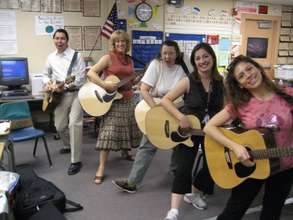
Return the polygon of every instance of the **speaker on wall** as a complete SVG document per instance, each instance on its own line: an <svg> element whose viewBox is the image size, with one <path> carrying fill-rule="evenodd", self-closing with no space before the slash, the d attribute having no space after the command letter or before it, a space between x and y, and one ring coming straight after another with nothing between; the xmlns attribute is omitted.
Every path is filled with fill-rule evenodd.
<svg viewBox="0 0 293 220"><path fill-rule="evenodd" d="M173 5L176 7L180 7L183 6L184 0L167 0L168 4Z"/></svg>

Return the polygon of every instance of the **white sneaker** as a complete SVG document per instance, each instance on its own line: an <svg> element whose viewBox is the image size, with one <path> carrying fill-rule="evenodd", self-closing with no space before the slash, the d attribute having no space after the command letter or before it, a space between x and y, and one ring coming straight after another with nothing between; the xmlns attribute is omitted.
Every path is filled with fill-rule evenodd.
<svg viewBox="0 0 293 220"><path fill-rule="evenodd" d="M164 220L178 220L178 215L179 217L178 211L174 210L169 210Z"/></svg>
<svg viewBox="0 0 293 220"><path fill-rule="evenodd" d="M194 193L189 193L184 195L184 201L188 203L190 203L196 208L200 210L203 210L207 208L207 204L202 195L200 192L196 192Z"/></svg>

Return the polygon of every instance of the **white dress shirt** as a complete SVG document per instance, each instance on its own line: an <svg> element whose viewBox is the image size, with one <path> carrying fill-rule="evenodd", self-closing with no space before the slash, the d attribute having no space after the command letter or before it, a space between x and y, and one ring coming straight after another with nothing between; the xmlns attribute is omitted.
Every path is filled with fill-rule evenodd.
<svg viewBox="0 0 293 220"><path fill-rule="evenodd" d="M48 57L46 63L44 74L43 82L46 83L51 80L64 82L67 76L67 72L69 67L75 51L69 47L63 52L59 54L57 50L51 53ZM79 52L75 61L72 69L71 76L75 76L75 80L74 85L78 88L82 86L84 84L85 80L85 69L86 71L85 63L80 53Z"/></svg>

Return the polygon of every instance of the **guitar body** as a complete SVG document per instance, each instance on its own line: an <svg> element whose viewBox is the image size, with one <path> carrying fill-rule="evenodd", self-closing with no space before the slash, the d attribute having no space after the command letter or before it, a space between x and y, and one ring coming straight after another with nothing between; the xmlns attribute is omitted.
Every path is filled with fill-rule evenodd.
<svg viewBox="0 0 293 220"><path fill-rule="evenodd" d="M247 167L241 164L238 160L233 152L227 148L217 142L208 136L205 136L205 151L208 167L211 175L213 179L216 184L223 188L229 189L234 187L238 185L248 178L260 179L264 179L270 176L270 160L268 159L254 160L255 166L251 167ZM262 134L256 130L250 130L240 134L235 133L232 131L224 128L220 128L222 133L227 137L232 140L242 145L246 146L247 149L256 150L265 150L267 145L266 144Z"/></svg>
<svg viewBox="0 0 293 220"><path fill-rule="evenodd" d="M61 103L63 97L63 93L51 92L46 92L44 95L42 106L42 111L47 112L53 112L57 106Z"/></svg>
<svg viewBox="0 0 293 220"><path fill-rule="evenodd" d="M108 93L106 90L99 86L94 83L88 81L88 82L83 85L80 89L78 95L80 103L84 111L86 111L89 115L96 116L101 116L107 113L111 107L113 101L119 99L123 97L120 93L116 91L112 93ZM113 75L109 75L105 80L105 81L109 81L117 83L121 81L120 80L119 78Z"/></svg>
<svg viewBox="0 0 293 220"><path fill-rule="evenodd" d="M146 135L145 123L146 115L147 113L150 109L149 105L143 100L142 100L136 105L135 110L135 118L138 126L142 133ZM181 96L174 101L174 105L175 103L176 107L179 107L183 102L183 100ZM162 101L161 100L160 98L153 98L156 104L158 104Z"/></svg>
<svg viewBox="0 0 293 220"><path fill-rule="evenodd" d="M136 105L135 110L135 117L137 124L139 128L143 134L146 134L145 124L145 120L147 112L150 110L150 106L143 100L142 100ZM160 103L161 99L157 98L154 98L155 103L158 104Z"/></svg>
<svg viewBox="0 0 293 220"><path fill-rule="evenodd" d="M191 139L191 135L183 136L178 133L179 124L178 120L169 113L161 106L156 106L148 111L146 115L145 124L146 133L148 138L153 145L161 149L166 149L164 150L170 149L174 147L180 143L184 144L190 147L193 147L193 143ZM193 129L202 129L199 121L196 117L192 115L188 115L188 119L190 120Z"/></svg>
<svg viewBox="0 0 293 220"><path fill-rule="evenodd" d="M64 82L59 82L55 81L51 83L57 85L58 85L59 89L62 88L61 92L56 92L49 91L44 93L44 96L42 105L42 109L45 113L45 111L49 112L53 112L57 106L61 103L64 93L64 87L69 90L74 89L76 89L74 84L73 84L75 80L75 76L73 75L74 76L68 75L70 76L67 76Z"/></svg>

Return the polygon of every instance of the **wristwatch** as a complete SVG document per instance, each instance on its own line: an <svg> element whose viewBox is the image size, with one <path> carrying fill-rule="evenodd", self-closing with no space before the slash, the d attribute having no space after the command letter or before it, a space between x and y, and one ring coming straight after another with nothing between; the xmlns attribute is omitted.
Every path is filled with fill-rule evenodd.
<svg viewBox="0 0 293 220"><path fill-rule="evenodd" d="M137 19L141 22L146 22L150 20L152 16L153 12L152 6L145 2L142 2L138 4L135 9L135 15Z"/></svg>

